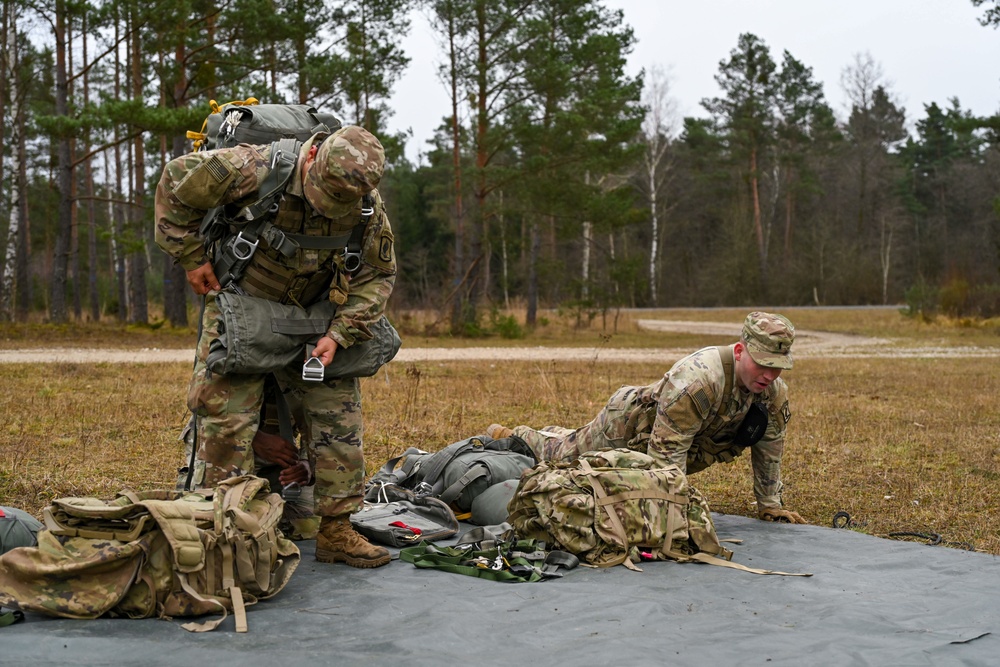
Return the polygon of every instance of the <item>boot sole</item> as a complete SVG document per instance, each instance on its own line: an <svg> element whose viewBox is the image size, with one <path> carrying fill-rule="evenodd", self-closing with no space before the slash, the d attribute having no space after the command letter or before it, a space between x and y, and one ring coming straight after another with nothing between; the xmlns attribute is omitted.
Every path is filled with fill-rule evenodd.
<svg viewBox="0 0 1000 667"><path fill-rule="evenodd" d="M389 563L392 555L388 554L375 559L368 559L352 557L342 552L331 551L323 549L316 549L316 559L321 562L328 563L342 562L352 567L369 569L383 566Z"/></svg>

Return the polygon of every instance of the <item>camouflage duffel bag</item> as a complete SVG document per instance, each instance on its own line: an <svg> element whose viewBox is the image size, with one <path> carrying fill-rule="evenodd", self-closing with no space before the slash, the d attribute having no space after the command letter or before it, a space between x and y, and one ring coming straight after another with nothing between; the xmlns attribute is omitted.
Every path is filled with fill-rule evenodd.
<svg viewBox="0 0 1000 667"><path fill-rule="evenodd" d="M622 564L634 569L635 560L705 560L700 555L728 561L733 553L720 545L707 503L677 466L657 467L649 455L624 449L587 453L570 463L544 462L525 472L509 505L509 522L519 537L544 540L578 556L584 562L601 568Z"/></svg>
<svg viewBox="0 0 1000 667"><path fill-rule="evenodd" d="M214 629L233 611L238 633L247 631L245 607L277 594L287 583L301 558L298 548L277 529L284 501L269 491L267 480L247 476L228 479L207 494L170 491L123 492L110 503L92 498L65 498L54 501L44 512L45 529L38 532L38 547L20 547L0 556L0 604L26 611L77 619L90 619L104 616L133 618L189 616L222 613L221 619L182 625L185 629L198 632Z"/></svg>

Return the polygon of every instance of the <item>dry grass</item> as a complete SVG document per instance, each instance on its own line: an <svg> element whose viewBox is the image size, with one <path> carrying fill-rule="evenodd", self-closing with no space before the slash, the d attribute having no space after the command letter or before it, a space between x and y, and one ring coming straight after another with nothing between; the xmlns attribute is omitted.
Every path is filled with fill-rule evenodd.
<svg viewBox="0 0 1000 667"><path fill-rule="evenodd" d="M785 376L791 388L793 414L784 464L785 502L815 524L829 525L834 512L847 510L862 531L881 536L893 531L935 532L952 542L973 542L977 549L1000 555L1000 485L1000 412L994 406L1000 383L995 361L979 359L803 359ZM57 365L3 365L0 380L0 501L38 513L51 498L69 495L111 496L120 488L172 487L182 451L177 437L186 419L184 396L190 371L189 364ZM664 359L662 364L615 365L603 362L463 362L395 364L363 383L367 424L366 449L370 470L409 445L432 449L483 431L489 423L574 426L588 421L621 383L646 383L658 378L674 359ZM692 478L718 512L754 515L748 459L716 466ZM902 331L911 326L872 310L855 317L854 329L819 311L794 317L800 327L888 335L884 330ZM912 337L968 344L961 332L936 323L934 331L911 333ZM694 347L724 341L680 339L665 333L662 340L647 346ZM692 319L702 311L670 312L674 319ZM739 314L712 312L702 319L722 320ZM980 331L976 339L999 344ZM564 332L555 337L564 345L570 334Z"/></svg>

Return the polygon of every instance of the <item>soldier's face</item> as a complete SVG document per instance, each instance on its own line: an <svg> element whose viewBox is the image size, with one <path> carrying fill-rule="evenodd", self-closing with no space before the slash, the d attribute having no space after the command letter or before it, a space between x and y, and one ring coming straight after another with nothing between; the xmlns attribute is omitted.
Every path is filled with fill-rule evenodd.
<svg viewBox="0 0 1000 667"><path fill-rule="evenodd" d="M762 366L754 361L742 343L737 343L734 349L734 356L736 360L735 372L739 383L742 387L756 394L763 392L772 382L780 376L782 369Z"/></svg>

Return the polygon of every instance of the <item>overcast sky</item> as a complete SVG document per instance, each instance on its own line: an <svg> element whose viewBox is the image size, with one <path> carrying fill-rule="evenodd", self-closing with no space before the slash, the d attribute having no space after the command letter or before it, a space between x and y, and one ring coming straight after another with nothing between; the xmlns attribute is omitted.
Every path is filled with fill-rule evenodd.
<svg viewBox="0 0 1000 667"><path fill-rule="evenodd" d="M827 100L841 118L845 115L846 99L840 83L842 71L854 63L856 54L869 54L881 68L887 87L906 111L910 123L924 116L924 105L935 102L944 107L955 96L963 107L980 116L1000 112L1000 30L981 26L976 19L984 12L967 0L691 0L603 0L606 7L624 9L624 21L634 29L637 42L628 62L631 75L658 65L667 72L679 116L704 116L699 100L721 94L714 78L720 62L728 58L742 32L754 33L768 45L773 60L780 65L785 50L812 69L815 79L822 82ZM449 112L448 94L435 73L443 59L425 17L415 13L410 35L402 41L411 62L391 101L396 114L390 121L391 130L413 130L406 154L415 161L434 129Z"/></svg>

